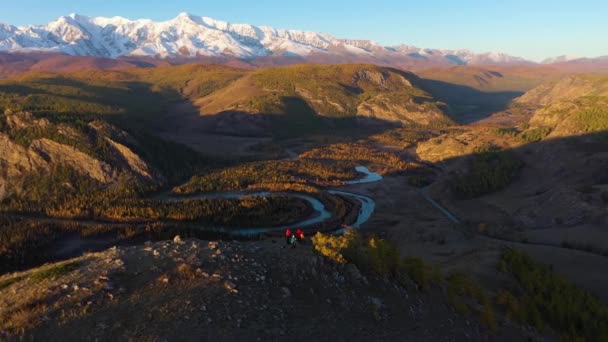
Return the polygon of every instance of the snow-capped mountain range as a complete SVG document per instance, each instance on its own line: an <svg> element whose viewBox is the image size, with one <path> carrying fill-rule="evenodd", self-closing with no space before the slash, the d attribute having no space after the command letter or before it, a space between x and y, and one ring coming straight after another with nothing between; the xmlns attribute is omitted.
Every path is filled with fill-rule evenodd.
<svg viewBox="0 0 608 342"><path fill-rule="evenodd" d="M147 19L131 20L120 17L90 17L74 14L63 16L45 25L34 25L19 27L0 24L0 51L15 52L39 51L64 53L69 55L114 58L125 56L147 56L164 58L183 57L232 57L246 60L269 56L292 57L354 56L366 59L389 59L402 58L460 65L473 64L533 64L527 60L502 53L489 53L477 54L468 50L453 50L423 49L406 45L387 47L372 41L364 40L338 39L326 33L279 29L263 26L255 26L247 24L234 24L205 17L182 13L172 20L157 22Z"/></svg>

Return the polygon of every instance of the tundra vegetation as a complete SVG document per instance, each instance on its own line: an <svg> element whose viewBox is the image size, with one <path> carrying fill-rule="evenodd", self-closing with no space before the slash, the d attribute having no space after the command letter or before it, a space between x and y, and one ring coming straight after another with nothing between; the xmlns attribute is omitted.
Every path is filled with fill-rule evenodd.
<svg viewBox="0 0 608 342"><path fill-rule="evenodd" d="M418 290L427 292L438 288L447 287L448 300L459 313L465 315L474 313L479 316L482 323L490 330L496 329L496 323L493 305L483 288L471 278L463 274L457 273L444 277L436 267L429 265L419 258L409 256L402 257L394 243L374 236L365 236L352 229L339 236L317 233L312 239L315 250L324 256L338 263L351 263L368 274L392 279L403 286L409 286L413 283Z"/></svg>
<svg viewBox="0 0 608 342"><path fill-rule="evenodd" d="M548 267L535 262L529 255L517 250L509 249L503 253L499 263L499 270L513 276L517 282L517 286L511 291L504 290L497 295L497 303L507 311L508 315L524 323L530 324L540 330L549 327L562 334L564 339L575 341L602 341L608 339L608 307L591 294L577 287Z"/></svg>
<svg viewBox="0 0 608 342"><path fill-rule="evenodd" d="M455 177L452 182L452 187L455 193L464 198L473 198L498 191L509 185L517 176L520 170L523 166L523 162L515 156L512 152L507 151L489 150L485 149L475 153L471 158L469 165L469 169L463 174Z"/></svg>

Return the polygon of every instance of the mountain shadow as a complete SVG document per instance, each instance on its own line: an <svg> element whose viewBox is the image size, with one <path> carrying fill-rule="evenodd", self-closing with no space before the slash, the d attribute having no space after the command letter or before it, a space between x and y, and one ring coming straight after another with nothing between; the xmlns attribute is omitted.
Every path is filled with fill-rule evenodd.
<svg viewBox="0 0 608 342"><path fill-rule="evenodd" d="M452 111L452 118L457 122L461 124L467 124L476 122L488 117L495 113L507 109L512 101L523 94L523 92L515 91L486 92L470 87L441 81L421 78L422 88L434 95L434 97L448 104Z"/></svg>

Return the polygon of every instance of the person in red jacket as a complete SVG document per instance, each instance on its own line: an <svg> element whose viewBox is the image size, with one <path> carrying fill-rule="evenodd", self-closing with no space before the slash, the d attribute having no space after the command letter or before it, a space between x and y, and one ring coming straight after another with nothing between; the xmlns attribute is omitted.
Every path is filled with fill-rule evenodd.
<svg viewBox="0 0 608 342"><path fill-rule="evenodd" d="M293 234L292 233L291 229L288 228L285 232L285 237L287 245L288 244L290 244L290 239Z"/></svg>
<svg viewBox="0 0 608 342"><path fill-rule="evenodd" d="M304 234L302 230L303 229L298 228L296 231L296 236L299 242L301 243L303 242L305 237L304 238Z"/></svg>

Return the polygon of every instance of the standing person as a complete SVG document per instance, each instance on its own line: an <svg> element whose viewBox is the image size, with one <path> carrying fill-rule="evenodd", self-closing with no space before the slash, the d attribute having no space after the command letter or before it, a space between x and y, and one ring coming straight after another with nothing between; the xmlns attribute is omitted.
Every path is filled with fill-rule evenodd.
<svg viewBox="0 0 608 342"><path fill-rule="evenodd" d="M290 243L290 239L293 234L292 233L290 229L289 228L285 231L285 236L286 242L289 246Z"/></svg>
<svg viewBox="0 0 608 342"><path fill-rule="evenodd" d="M296 235L297 239L300 243L304 243L304 237L305 239L303 231L301 228L297 228L295 236Z"/></svg>
<svg viewBox="0 0 608 342"><path fill-rule="evenodd" d="M295 234L291 234L290 238L289 236L289 240L288 244L290 244L294 249L297 245L297 239Z"/></svg>

